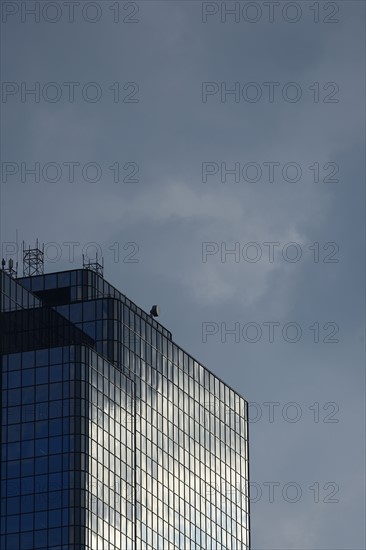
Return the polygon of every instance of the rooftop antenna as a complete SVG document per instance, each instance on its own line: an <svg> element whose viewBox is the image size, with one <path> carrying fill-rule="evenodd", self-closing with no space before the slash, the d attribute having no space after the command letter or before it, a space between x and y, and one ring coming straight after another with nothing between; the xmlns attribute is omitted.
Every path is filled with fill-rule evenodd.
<svg viewBox="0 0 366 550"><path fill-rule="evenodd" d="M30 245L27 250L25 247L25 243L23 240L23 277L29 277L37 275L42 275L44 272L44 243L41 250L39 247L39 243L37 238L35 248L30 249Z"/></svg>
<svg viewBox="0 0 366 550"><path fill-rule="evenodd" d="M12 258L11 257L8 261L8 267L6 267L6 260L3 258L1 262L1 267L3 271L7 272L9 276L15 279L16 277L17 279L18 261L15 265L15 269L14 266L14 262Z"/></svg>
<svg viewBox="0 0 366 550"><path fill-rule="evenodd" d="M101 260L101 264L98 260L98 253L96 253L96 257L94 261L90 260L88 256L86 260L84 253L83 256L83 268L86 269L93 271L97 273L103 277L104 267L104 259L102 256Z"/></svg>

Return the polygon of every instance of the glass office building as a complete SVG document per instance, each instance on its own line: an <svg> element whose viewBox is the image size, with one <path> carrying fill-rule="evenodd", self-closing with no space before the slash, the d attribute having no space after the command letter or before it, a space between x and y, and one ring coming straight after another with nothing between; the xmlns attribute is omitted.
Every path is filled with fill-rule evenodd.
<svg viewBox="0 0 366 550"><path fill-rule="evenodd" d="M248 440L247 402L233 390L173 342L170 332L106 281L100 273L86 268L16 279L0 270L1 420L1 550L51 549L148 550L189 549L228 550L249 549Z"/></svg>

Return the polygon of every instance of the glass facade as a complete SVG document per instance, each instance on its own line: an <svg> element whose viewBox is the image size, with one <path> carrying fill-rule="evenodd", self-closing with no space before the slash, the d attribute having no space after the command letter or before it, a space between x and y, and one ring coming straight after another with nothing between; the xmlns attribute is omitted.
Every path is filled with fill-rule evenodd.
<svg viewBox="0 0 366 550"><path fill-rule="evenodd" d="M1 351L2 371L1 546L3 550L41 548L117 550L168 549L249 549L248 440L247 404L245 400L173 342L171 333L92 270L82 269L13 280L1 271Z"/></svg>

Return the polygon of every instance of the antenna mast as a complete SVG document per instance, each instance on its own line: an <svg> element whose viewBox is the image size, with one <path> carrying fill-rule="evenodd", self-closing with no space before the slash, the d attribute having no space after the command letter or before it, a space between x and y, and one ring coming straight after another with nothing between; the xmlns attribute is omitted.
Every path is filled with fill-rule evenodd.
<svg viewBox="0 0 366 550"><path fill-rule="evenodd" d="M11 257L8 261L8 267L6 267L6 260L3 258L1 262L1 269L6 272L7 272L9 276L13 278L17 278L18 262L15 265L15 269L14 266L14 262L12 258Z"/></svg>
<svg viewBox="0 0 366 550"><path fill-rule="evenodd" d="M29 277L37 275L42 275L44 272L44 243L41 250L39 247L39 243L37 238L36 247L31 249L29 245L28 249L25 248L25 243L23 240L23 277Z"/></svg>

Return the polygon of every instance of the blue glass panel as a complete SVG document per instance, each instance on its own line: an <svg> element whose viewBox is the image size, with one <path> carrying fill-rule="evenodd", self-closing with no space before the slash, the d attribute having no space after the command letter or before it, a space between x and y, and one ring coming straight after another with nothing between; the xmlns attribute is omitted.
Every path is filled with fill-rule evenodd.
<svg viewBox="0 0 366 550"><path fill-rule="evenodd" d="M18 442L14 443L10 443L7 445L7 449L8 453L7 454L8 460L12 460L19 459L20 457L20 443Z"/></svg>
<svg viewBox="0 0 366 550"><path fill-rule="evenodd" d="M25 459L24 460L23 453L23 446L22 448L22 453L21 468L21 472L22 476L28 476L33 475L34 471L34 460L29 458Z"/></svg>
<svg viewBox="0 0 366 550"><path fill-rule="evenodd" d="M6 539L6 550L19 550L19 534L9 534Z"/></svg>
<svg viewBox="0 0 366 550"><path fill-rule="evenodd" d="M48 367L40 367L36 369L36 384L46 384L48 381Z"/></svg>
<svg viewBox="0 0 366 550"><path fill-rule="evenodd" d="M62 476L62 472L56 472L58 473L53 473L49 475L48 484L49 489L54 491L62 488L63 482Z"/></svg>
<svg viewBox="0 0 366 550"><path fill-rule="evenodd" d="M35 492L39 494L40 494L40 498L44 499L45 494L48 489L48 475L49 474L45 473L40 475L35 476Z"/></svg>
<svg viewBox="0 0 366 550"><path fill-rule="evenodd" d="M18 460L16 461L10 461L8 462L7 475L9 479L12 478L19 478L20 474L20 461Z"/></svg>
<svg viewBox="0 0 366 550"><path fill-rule="evenodd" d="M49 471L50 473L61 472L62 470L62 456L61 454L57 454L53 456L51 461L49 463Z"/></svg>
<svg viewBox="0 0 366 550"><path fill-rule="evenodd" d="M22 385L25 386L33 385L35 380L35 374L33 369L26 369L28 370L23 370L22 375Z"/></svg>
<svg viewBox="0 0 366 550"><path fill-rule="evenodd" d="M40 421L36 423L36 431L35 433L37 438L42 437L47 437L48 435L48 421L44 420L46 421Z"/></svg>
<svg viewBox="0 0 366 550"><path fill-rule="evenodd" d="M8 390L7 395L8 398L7 401L8 406L12 407L13 406L19 406L21 402L21 392L19 388L17 389ZM3 404L4 402L4 391L3 393Z"/></svg>
<svg viewBox="0 0 366 550"><path fill-rule="evenodd" d="M44 401L48 401L48 384L43 384L45 385L37 386L36 387L36 402L38 403Z"/></svg>
<svg viewBox="0 0 366 550"><path fill-rule="evenodd" d="M71 306L70 307L70 320L75 323L81 322L82 320L82 304L78 303L80 304L74 304Z"/></svg>
<svg viewBox="0 0 366 550"><path fill-rule="evenodd" d="M34 515L32 514L22 514L21 521L21 527L22 531L29 531L34 528L33 527L33 523ZM34 500L30 501L30 497L25 497L23 498L27 499L27 505L29 501L29 506L32 505L33 507L33 501ZM22 509L23 511L23 507L22 505Z"/></svg>
<svg viewBox="0 0 366 550"><path fill-rule="evenodd" d="M34 547L35 549L44 548L48 546L45 546L47 539L47 530L38 530L34 531Z"/></svg>
<svg viewBox="0 0 366 550"><path fill-rule="evenodd" d="M52 490L56 488L54 487L50 487L50 491L48 494L47 502L48 506L48 509L57 509L61 506L62 492L61 490Z"/></svg>
<svg viewBox="0 0 366 550"><path fill-rule="evenodd" d="M24 533L21 533L20 539L21 547L22 550L29 550L33 549L33 532L28 532Z"/></svg>
<svg viewBox="0 0 366 550"><path fill-rule="evenodd" d="M62 422L63 424L63 434L68 434L70 430L70 419L68 418L63 418Z"/></svg>
<svg viewBox="0 0 366 550"><path fill-rule="evenodd" d="M52 348L54 349L50 349L50 363L51 365L58 364L62 363L62 348Z"/></svg>
<svg viewBox="0 0 366 550"><path fill-rule="evenodd" d="M85 321L89 321L95 319L95 306L96 302L94 301L88 301L83 304L83 320Z"/></svg>
<svg viewBox="0 0 366 550"><path fill-rule="evenodd" d="M22 440L26 440L29 439L34 438L34 423L32 422L22 423Z"/></svg>
<svg viewBox="0 0 366 550"><path fill-rule="evenodd" d="M96 340L101 340L103 337L103 321L97 321L95 325L96 330L95 335Z"/></svg>
<svg viewBox="0 0 366 550"><path fill-rule="evenodd" d="M50 548L53 547L58 546L61 544L62 540L62 529L60 528L51 528L53 529L49 529L48 533L49 533L48 543Z"/></svg>
<svg viewBox="0 0 366 550"><path fill-rule="evenodd" d="M55 400L57 401L53 401L49 402L49 406L48 417L51 418L61 418L62 416L62 411L63 405L62 400Z"/></svg>
<svg viewBox="0 0 366 550"><path fill-rule="evenodd" d="M109 300L103 300L102 303L103 303L102 308L102 315L103 319L107 319L108 317L108 304Z"/></svg>
<svg viewBox="0 0 366 550"><path fill-rule="evenodd" d="M40 276L33 276L31 279L31 290L42 290L43 288L44 282L44 278L41 274Z"/></svg>
<svg viewBox="0 0 366 550"><path fill-rule="evenodd" d="M48 354L48 350L46 349L44 350L37 350L36 353L36 363L38 366L47 365L49 362Z"/></svg>
<svg viewBox="0 0 366 550"><path fill-rule="evenodd" d="M1 482L1 497L2 499L6 496L7 492L7 481L4 479L2 479Z"/></svg>
<svg viewBox="0 0 366 550"><path fill-rule="evenodd" d="M64 305L60 306L57 306L57 312L64 317L68 319L69 317L70 308L69 305Z"/></svg>
<svg viewBox="0 0 366 550"><path fill-rule="evenodd" d="M24 352L22 356L22 365L23 369L26 369L34 366L35 364L35 352L33 351L29 351L31 352Z"/></svg>
<svg viewBox="0 0 366 550"><path fill-rule="evenodd" d="M91 337L91 338L96 339L96 323L94 322L85 322L87 323L83 323L81 327L83 331Z"/></svg>
<svg viewBox="0 0 366 550"><path fill-rule="evenodd" d="M8 427L8 441L11 442L19 441L20 439L20 424L15 424Z"/></svg>
<svg viewBox="0 0 366 550"><path fill-rule="evenodd" d="M20 512L20 498L21 497L17 496L16 497L12 497L7 499L7 514L10 515L15 514L19 514ZM4 501L5 503L5 498Z"/></svg>
<svg viewBox="0 0 366 550"><path fill-rule="evenodd" d="M44 456L48 454L48 438L43 438L41 439L36 439L35 442L35 456Z"/></svg>
<svg viewBox="0 0 366 550"><path fill-rule="evenodd" d="M37 457L37 459L35 459L35 473L38 474L43 474L47 473L48 469L48 459L46 458L41 457Z"/></svg>
<svg viewBox="0 0 366 550"><path fill-rule="evenodd" d="M49 513L49 527L57 527L61 526L62 520L62 511L61 509L57 509L55 510L51 510Z"/></svg>
<svg viewBox="0 0 366 550"><path fill-rule="evenodd" d="M54 436L57 435L61 435L62 433L62 418L58 418L50 420L49 425L49 431L50 435Z"/></svg>
<svg viewBox="0 0 366 550"><path fill-rule="evenodd" d="M68 416L69 414L69 409L70 401L69 399L65 399L65 394L66 382L64 385L64 391L63 408L63 414L64 416Z"/></svg>
<svg viewBox="0 0 366 550"><path fill-rule="evenodd" d="M58 273L58 279L57 286L59 287L63 287L70 286L71 282L71 276L70 272L67 272L63 273Z"/></svg>
<svg viewBox="0 0 366 550"><path fill-rule="evenodd" d="M39 494L39 492L34 495L34 499L33 512L45 510L47 509L47 496L44 492Z"/></svg>
<svg viewBox="0 0 366 550"><path fill-rule="evenodd" d="M56 288L57 286L57 278L56 274L47 274L49 275L45 276L45 284L44 288L47 289Z"/></svg>
<svg viewBox="0 0 366 550"><path fill-rule="evenodd" d="M16 388L20 387L21 383L21 371L12 371L14 372L9 372L8 379L8 388Z"/></svg>
<svg viewBox="0 0 366 550"><path fill-rule="evenodd" d="M60 400L62 397L62 383L60 382L58 383L56 383L50 384L49 391L50 389L49 398L52 401L56 400Z"/></svg>
<svg viewBox="0 0 366 550"><path fill-rule="evenodd" d="M34 440L26 440L28 441L23 441L21 444L21 455L22 459L25 459L30 458L34 456Z"/></svg>
<svg viewBox="0 0 366 550"><path fill-rule="evenodd" d="M62 456L62 461L63 463L62 468L65 472L68 469L69 465L69 458L67 453L64 453Z"/></svg>
<svg viewBox="0 0 366 550"><path fill-rule="evenodd" d="M41 511L35 513L35 525L40 528L47 528L47 512L43 511Z"/></svg>
<svg viewBox="0 0 366 550"><path fill-rule="evenodd" d="M35 480L34 476L30 476L22 478L21 489L22 494L30 494L34 492L35 488Z"/></svg>
<svg viewBox="0 0 366 550"><path fill-rule="evenodd" d="M19 480L11 480L4 483L6 496L9 497L17 496L21 494L21 485Z"/></svg>
<svg viewBox="0 0 366 550"><path fill-rule="evenodd" d="M15 354L13 354L8 357L8 371L20 369L21 367L21 354L19 353Z"/></svg>
<svg viewBox="0 0 366 550"><path fill-rule="evenodd" d="M25 422L30 422L35 420L35 404L28 404L23 406L22 406L21 410L22 416L22 421Z"/></svg>
<svg viewBox="0 0 366 550"><path fill-rule="evenodd" d="M30 387L26 387L22 389L22 398L21 398L23 406L34 402L35 396L35 390L34 386ZM28 371L26 372L30 372L32 371Z"/></svg>
<svg viewBox="0 0 366 550"><path fill-rule="evenodd" d="M62 381L62 377L63 367L61 364L54 364L50 369L50 382L55 382Z"/></svg>
<svg viewBox="0 0 366 550"><path fill-rule="evenodd" d="M69 347L67 346L63 348L63 363L68 362L71 360L73 360L74 354L74 346Z"/></svg>
<svg viewBox="0 0 366 550"><path fill-rule="evenodd" d="M61 453L62 451L62 436L58 436L56 437L50 437L49 442L49 452L50 454L54 454Z"/></svg>

